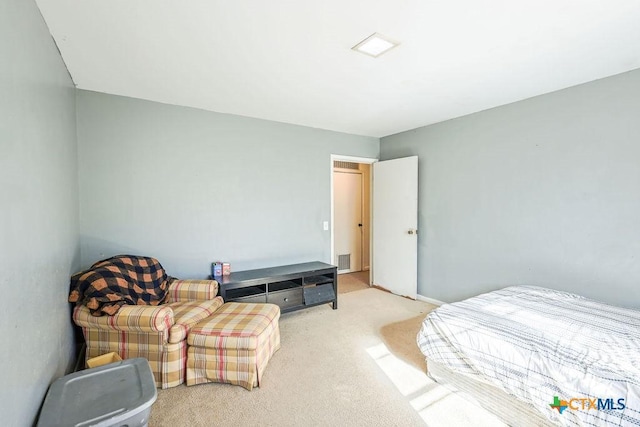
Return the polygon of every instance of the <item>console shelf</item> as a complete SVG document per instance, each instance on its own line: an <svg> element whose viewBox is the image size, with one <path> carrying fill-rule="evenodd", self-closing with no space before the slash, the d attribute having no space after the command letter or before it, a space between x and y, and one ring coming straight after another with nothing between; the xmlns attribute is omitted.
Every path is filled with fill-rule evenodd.
<svg viewBox="0 0 640 427"><path fill-rule="evenodd" d="M234 272L227 276L215 277L220 286L220 294L226 303L233 301L240 302L271 303L279 305L282 312L293 311L331 302L333 309L337 309L337 267L332 265L320 262L309 262L305 263Z"/></svg>

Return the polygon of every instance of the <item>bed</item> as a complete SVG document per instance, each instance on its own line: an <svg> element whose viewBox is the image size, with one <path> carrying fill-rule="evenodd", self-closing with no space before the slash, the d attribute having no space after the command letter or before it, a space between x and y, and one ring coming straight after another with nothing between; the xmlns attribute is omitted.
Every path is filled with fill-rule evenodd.
<svg viewBox="0 0 640 427"><path fill-rule="evenodd" d="M426 359L428 374L437 381L464 392L510 425L623 426L640 426L640 311L608 305L569 293L532 286L512 286L455 303L442 305L426 317L416 340Z"/></svg>

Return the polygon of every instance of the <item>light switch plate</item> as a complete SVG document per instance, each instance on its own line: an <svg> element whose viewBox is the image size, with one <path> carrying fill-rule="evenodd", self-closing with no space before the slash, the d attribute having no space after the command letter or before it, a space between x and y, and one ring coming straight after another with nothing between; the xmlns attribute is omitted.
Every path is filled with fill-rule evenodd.
<svg viewBox="0 0 640 427"><path fill-rule="evenodd" d="M328 231L329 229L329 223L328 221L324 221L323 224L323 229L324 231Z"/></svg>

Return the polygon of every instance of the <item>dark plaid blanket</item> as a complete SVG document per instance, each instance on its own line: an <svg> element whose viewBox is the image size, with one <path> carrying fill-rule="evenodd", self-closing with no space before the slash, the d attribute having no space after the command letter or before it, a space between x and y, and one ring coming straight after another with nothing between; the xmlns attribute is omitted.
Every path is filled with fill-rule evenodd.
<svg viewBox="0 0 640 427"><path fill-rule="evenodd" d="M93 316L114 315L122 305L159 305L166 299L168 287L173 278L167 276L161 264L155 258L127 255L121 255L97 262L88 269L71 277L71 287L68 301L77 305L84 304L89 308Z"/></svg>

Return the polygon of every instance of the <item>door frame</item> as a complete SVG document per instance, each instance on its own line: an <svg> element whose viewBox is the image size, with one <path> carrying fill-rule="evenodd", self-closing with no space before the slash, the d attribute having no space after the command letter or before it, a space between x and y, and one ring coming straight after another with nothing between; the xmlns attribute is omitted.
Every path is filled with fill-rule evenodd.
<svg viewBox="0 0 640 427"><path fill-rule="evenodd" d="M367 164L371 165L380 160L377 158L371 158L342 155L330 154L330 205L331 212L330 225L330 243L331 247L330 254L330 264L333 264L335 260L335 248L334 213L334 182L333 178L334 166L334 161L343 161L357 163ZM372 222L370 219L369 242L370 265L369 272L369 285L371 282L372 273L375 266L373 265L372 242L372 238L374 231L372 226ZM370 189L373 178L373 173L369 173ZM372 202L372 199L370 196L369 200L370 206ZM371 215L374 213L370 211Z"/></svg>

